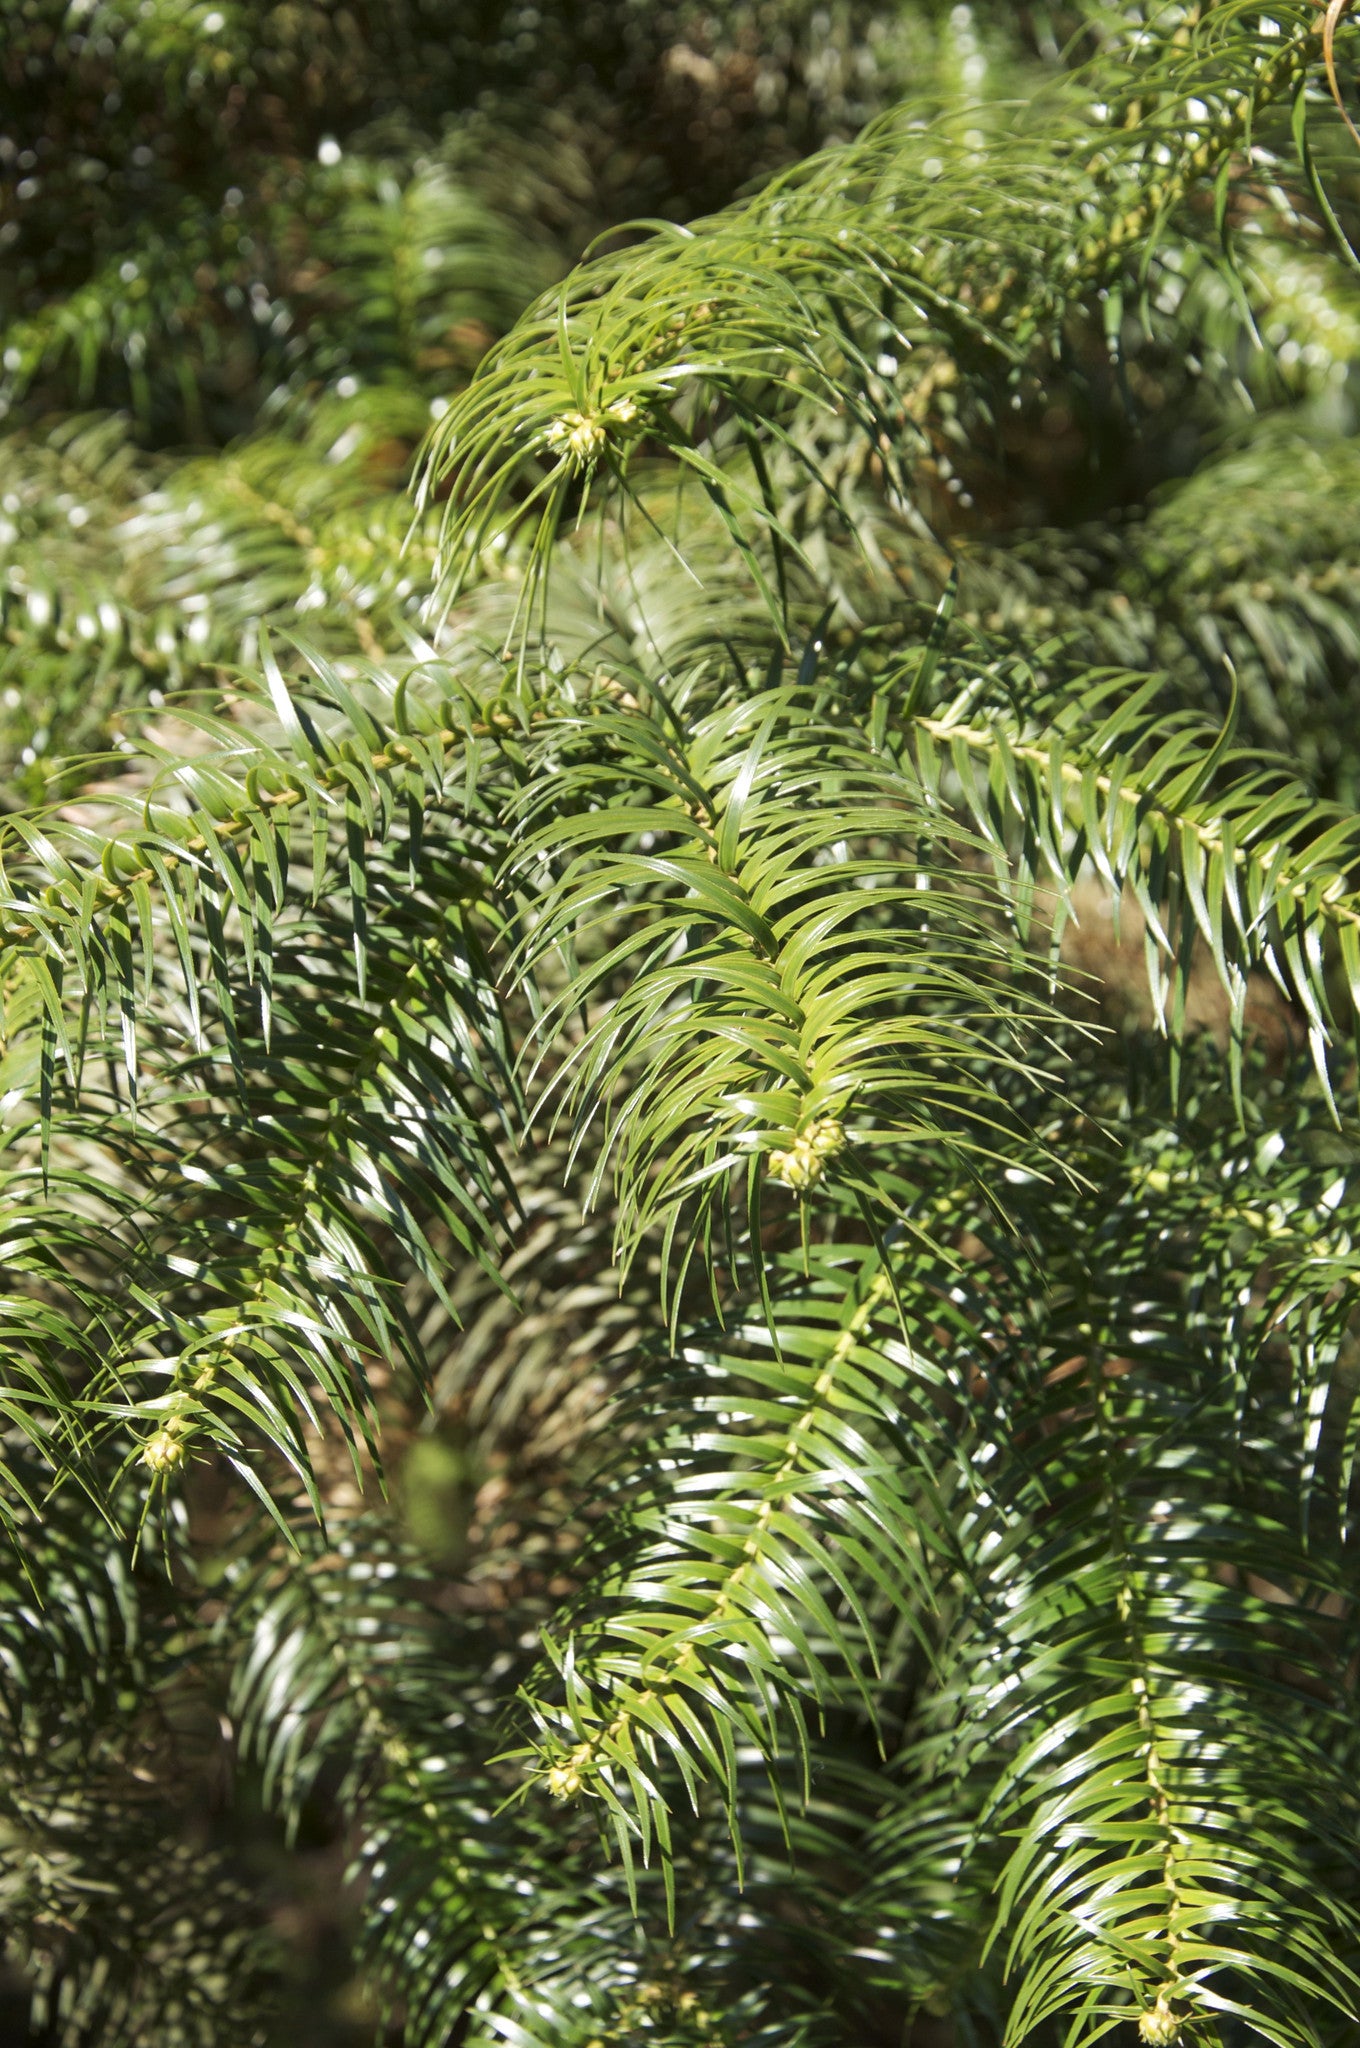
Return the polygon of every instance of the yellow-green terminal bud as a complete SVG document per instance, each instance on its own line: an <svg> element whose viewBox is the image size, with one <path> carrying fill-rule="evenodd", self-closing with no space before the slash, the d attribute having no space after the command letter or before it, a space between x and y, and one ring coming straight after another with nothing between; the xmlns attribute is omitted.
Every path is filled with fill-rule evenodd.
<svg viewBox="0 0 1360 2048"><path fill-rule="evenodd" d="M591 1761L591 1745L587 1742L580 1743L561 1761L550 1767L546 1775L547 1790L555 1799L566 1800L576 1796L583 1788L586 1774Z"/></svg>
<svg viewBox="0 0 1360 2048"><path fill-rule="evenodd" d="M828 1160L842 1150L845 1143L845 1130L837 1118L828 1117L814 1120L798 1133L790 1149L773 1151L769 1156L769 1170L772 1177L797 1191L805 1191L822 1179Z"/></svg>
<svg viewBox="0 0 1360 2048"><path fill-rule="evenodd" d="M1173 2011L1167 1999L1166 1992L1162 1990L1151 2008L1142 2013L1138 2022L1138 2032L1141 2040L1150 2048L1174 2048L1181 2035L1181 2020Z"/></svg>
<svg viewBox="0 0 1360 2048"><path fill-rule="evenodd" d="M554 451L565 454L575 469L585 469L593 466L607 446L612 430L630 427L637 421L639 409L633 398L625 396L614 401L600 412L585 412L575 409L568 410L551 423L546 436L547 446Z"/></svg>
<svg viewBox="0 0 1360 2048"><path fill-rule="evenodd" d="M170 1422L150 1437L142 1447L141 1456L142 1462L153 1474L162 1475L172 1472L185 1462L187 1454L186 1447L182 1439L184 1426L178 1418L172 1418Z"/></svg>
<svg viewBox="0 0 1360 2048"><path fill-rule="evenodd" d="M547 445L555 451L565 453L576 467L584 467L594 462L603 450L607 440L607 431L600 417L572 409L554 420L547 433Z"/></svg>

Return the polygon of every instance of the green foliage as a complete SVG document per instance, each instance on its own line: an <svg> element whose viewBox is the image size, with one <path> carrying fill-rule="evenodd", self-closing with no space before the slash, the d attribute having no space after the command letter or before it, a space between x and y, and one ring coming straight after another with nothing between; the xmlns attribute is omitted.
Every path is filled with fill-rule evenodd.
<svg viewBox="0 0 1360 2048"><path fill-rule="evenodd" d="M241 1867L205 1841L201 1788L222 1739L197 1674L172 1573L180 1542L169 1524L165 1556L129 1560L137 1502L125 1498L121 1520L102 1527L73 1496L24 1521L7 1551L0 1712L4 1776L0 1886L7 1940L34 1984L35 2022L54 2041L151 2038L189 2048L220 2038L221 2013L230 2002L239 2040L265 2041L278 1958Z"/></svg>
<svg viewBox="0 0 1360 2048"><path fill-rule="evenodd" d="M0 1631L0 1918L52 2042L301 2040L239 1835L253 1802L351 1862L352 2038L553 2048L929 2042L1343 2047L1360 2023L1355 1536L1360 900L1355 793L1354 158L1331 101L1313 5L781 13L782 55L691 9L382 10L338 17L224 6L24 10L11 62L40 83L8 153L53 159L12 201L1 583L9 777L0 835L7 1616ZM64 141L95 87L112 90L110 164ZM705 111L686 181L673 132L688 94ZM811 155L887 100L915 64L915 97ZM1137 977L1118 1032L1098 999Z"/></svg>

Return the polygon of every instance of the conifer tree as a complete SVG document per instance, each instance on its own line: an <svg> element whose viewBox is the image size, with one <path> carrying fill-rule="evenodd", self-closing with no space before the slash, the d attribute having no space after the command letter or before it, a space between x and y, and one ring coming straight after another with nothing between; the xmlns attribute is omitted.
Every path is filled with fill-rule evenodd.
<svg viewBox="0 0 1360 2048"><path fill-rule="evenodd" d="M8 765L0 848L5 1352L0 1637L0 1916L39 2040L63 2048L299 2041L308 2036L250 1843L256 1810L347 1845L362 2038L417 2048L830 2048L840 2043L1346 2047L1360 2028L1354 1311L1360 1271L1357 381L1360 154L1348 125L1354 32L1339 1L932 8L383 6L25 0L8 35L1 532Z"/></svg>

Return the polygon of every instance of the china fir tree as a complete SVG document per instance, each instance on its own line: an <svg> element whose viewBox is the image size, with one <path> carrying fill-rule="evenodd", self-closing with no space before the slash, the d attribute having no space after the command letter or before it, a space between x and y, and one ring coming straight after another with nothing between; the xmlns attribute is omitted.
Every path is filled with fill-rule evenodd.
<svg viewBox="0 0 1360 2048"><path fill-rule="evenodd" d="M70 2048L338 2041L528 2048L1327 2044L1360 2039L1354 1299L1360 1275L1357 369L1355 34L1340 3L932 7L354 5L22 0L5 29L0 525L5 1362L0 1635L0 1913L32 2040ZM348 1860L346 1998L326 2018L290 1927L313 1858Z"/></svg>

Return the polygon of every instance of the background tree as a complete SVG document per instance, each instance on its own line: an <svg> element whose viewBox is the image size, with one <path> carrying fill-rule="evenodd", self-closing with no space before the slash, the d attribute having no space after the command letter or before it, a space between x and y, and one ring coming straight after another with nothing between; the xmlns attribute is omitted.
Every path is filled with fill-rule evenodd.
<svg viewBox="0 0 1360 2048"><path fill-rule="evenodd" d="M1313 5L737 11L59 6L32 0L9 37L3 338L7 812L0 840L7 1564L0 1685L3 1918L37 2038L60 2044L358 2040L533 2043L1352 2042L1358 2022L1354 1540L1356 843L1353 145L1342 123L1350 31ZM336 1843L350 1855L353 1983L323 2015L305 1889L334 1882Z"/></svg>

